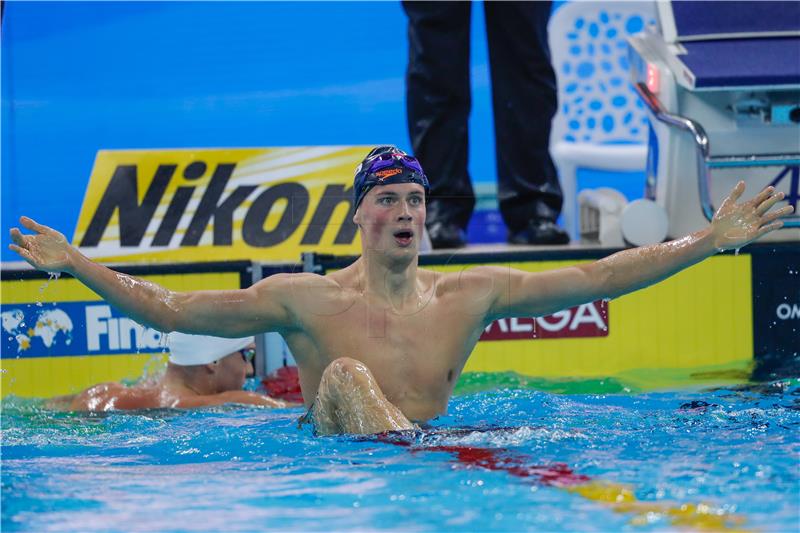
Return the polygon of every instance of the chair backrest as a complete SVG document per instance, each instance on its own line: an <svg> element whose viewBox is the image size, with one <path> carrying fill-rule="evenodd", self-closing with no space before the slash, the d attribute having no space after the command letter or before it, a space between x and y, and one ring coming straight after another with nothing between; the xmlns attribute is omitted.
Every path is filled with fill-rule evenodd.
<svg viewBox="0 0 800 533"><path fill-rule="evenodd" d="M572 1L564 4L553 14L549 23L549 39L553 65L558 81L559 110L553 122L551 144L562 142L599 144L606 143L647 143L647 119L644 107L629 82L628 47L626 38L641 31L648 25L656 23L656 1L619 2L584 2Z"/></svg>

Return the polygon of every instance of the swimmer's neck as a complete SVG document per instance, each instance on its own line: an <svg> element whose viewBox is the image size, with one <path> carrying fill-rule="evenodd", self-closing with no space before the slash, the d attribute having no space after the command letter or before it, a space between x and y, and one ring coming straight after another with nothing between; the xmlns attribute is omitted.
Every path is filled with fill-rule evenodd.
<svg viewBox="0 0 800 533"><path fill-rule="evenodd" d="M359 279L359 284L363 292L399 304L407 298L416 298L420 290L418 275L417 255L410 258L403 258L399 260L387 257L383 254L364 254L354 263Z"/></svg>
<svg viewBox="0 0 800 533"><path fill-rule="evenodd" d="M204 365L181 366L168 363L167 369L161 380L162 387L172 393L181 397L210 395L216 393Z"/></svg>

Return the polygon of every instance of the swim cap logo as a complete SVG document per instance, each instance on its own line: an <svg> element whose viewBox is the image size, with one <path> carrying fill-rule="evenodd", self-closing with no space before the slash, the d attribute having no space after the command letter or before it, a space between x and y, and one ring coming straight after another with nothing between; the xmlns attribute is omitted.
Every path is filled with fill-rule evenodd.
<svg viewBox="0 0 800 533"><path fill-rule="evenodd" d="M377 177L379 181L383 182L388 178L396 175L401 173L403 169L397 168L388 169L382 170L375 172L375 176Z"/></svg>

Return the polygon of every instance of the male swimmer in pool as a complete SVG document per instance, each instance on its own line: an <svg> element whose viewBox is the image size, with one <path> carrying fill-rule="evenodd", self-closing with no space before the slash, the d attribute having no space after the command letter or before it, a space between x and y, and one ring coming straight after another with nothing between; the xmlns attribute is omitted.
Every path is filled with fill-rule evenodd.
<svg viewBox="0 0 800 533"><path fill-rule="evenodd" d="M418 248L425 221L428 181L416 159L391 146L373 149L356 170L354 187L356 211L353 220L361 229L362 256L348 267L324 276L308 273L273 275L243 290L178 292L111 270L89 260L56 231L23 216L20 224L35 233L25 236L17 228L11 229L12 249L37 269L52 272L67 272L139 322L161 330L235 337L270 331L281 332L295 356L305 403L318 433L372 433L413 428L413 421L426 421L444 412L456 381L485 326L501 317L540 316L602 298L612 298L646 287L723 250L740 247L783 225L777 219L792 212L789 206L770 212L770 208L784 197L769 187L748 201L737 203L745 188L741 181L722 204L708 228L671 242L622 251L595 262L534 274L505 267L480 266L457 273L440 273L418 268Z"/></svg>
<svg viewBox="0 0 800 533"><path fill-rule="evenodd" d="M284 402L242 389L246 378L252 371L251 359L255 352L254 337L224 338L174 333L167 338L170 351L168 365L165 373L156 383L145 383L130 387L115 382L98 384L76 395L59 397L49 401L49 407L63 410L92 411L126 410L156 408L190 408L225 404L229 403L250 404L273 407L284 407L288 405Z"/></svg>

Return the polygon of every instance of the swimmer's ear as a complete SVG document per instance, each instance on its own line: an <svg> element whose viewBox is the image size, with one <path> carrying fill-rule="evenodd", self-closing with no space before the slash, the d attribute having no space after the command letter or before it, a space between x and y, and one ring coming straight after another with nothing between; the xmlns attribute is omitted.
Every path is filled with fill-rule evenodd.
<svg viewBox="0 0 800 533"><path fill-rule="evenodd" d="M356 209L356 211L353 216L352 220L353 222L356 226L360 226L360 218L359 213L360 215L360 209Z"/></svg>

